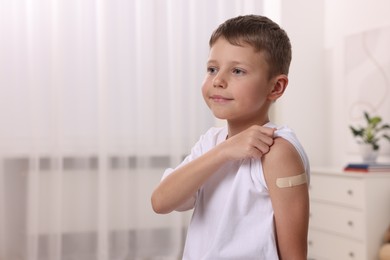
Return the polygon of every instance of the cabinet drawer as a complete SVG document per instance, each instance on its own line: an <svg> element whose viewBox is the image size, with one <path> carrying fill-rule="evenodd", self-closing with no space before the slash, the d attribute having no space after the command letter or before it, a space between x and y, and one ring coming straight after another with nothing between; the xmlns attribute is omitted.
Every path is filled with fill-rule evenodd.
<svg viewBox="0 0 390 260"><path fill-rule="evenodd" d="M365 239L365 224L364 215L362 211L346 208L341 207L336 205L325 204L323 203L311 202L310 209L310 227L318 228L322 230L334 232L357 240L364 241Z"/></svg>
<svg viewBox="0 0 390 260"><path fill-rule="evenodd" d="M365 196L364 192L364 183L362 180L358 179L326 176L322 175L312 175L310 183L310 195L311 199L324 201L341 204L357 208L364 209Z"/></svg>
<svg viewBox="0 0 390 260"><path fill-rule="evenodd" d="M308 253L309 259L324 259L333 260L337 259L348 260L366 260L365 247L363 243L358 242L324 232L318 231L319 230L310 229L309 233L308 246Z"/></svg>

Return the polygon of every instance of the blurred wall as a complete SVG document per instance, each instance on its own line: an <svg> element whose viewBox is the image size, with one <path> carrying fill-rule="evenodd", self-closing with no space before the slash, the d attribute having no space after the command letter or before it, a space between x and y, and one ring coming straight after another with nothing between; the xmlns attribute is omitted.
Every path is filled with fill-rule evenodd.
<svg viewBox="0 0 390 260"><path fill-rule="evenodd" d="M276 122L286 124L293 128L297 133L306 149L311 161L312 166L333 166L341 168L346 162L360 159L356 148L349 145L352 138L348 128L349 123L346 117L345 95L344 91L345 85L345 39L350 35L381 27L390 26L390 20L388 16L388 10L390 10L390 1L382 0L320 0L316 1L304 0L291 1L287 0L281 0L281 24L290 36L293 47L293 59L289 76L290 82L285 95L276 106L275 113ZM387 143L380 155L380 160L388 161L390 153ZM381 116L390 118L390 111ZM386 75L390 75L389 70Z"/></svg>

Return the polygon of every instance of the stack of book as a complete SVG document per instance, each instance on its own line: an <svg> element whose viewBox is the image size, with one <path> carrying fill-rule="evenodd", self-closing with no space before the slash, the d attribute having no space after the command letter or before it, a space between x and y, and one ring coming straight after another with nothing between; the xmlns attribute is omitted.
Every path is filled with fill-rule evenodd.
<svg viewBox="0 0 390 260"><path fill-rule="evenodd" d="M390 163L350 163L345 166L344 171L363 172L390 172Z"/></svg>

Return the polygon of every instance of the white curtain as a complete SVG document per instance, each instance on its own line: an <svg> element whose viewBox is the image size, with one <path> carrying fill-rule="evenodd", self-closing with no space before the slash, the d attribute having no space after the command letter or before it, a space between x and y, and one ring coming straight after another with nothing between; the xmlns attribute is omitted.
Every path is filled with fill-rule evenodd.
<svg viewBox="0 0 390 260"><path fill-rule="evenodd" d="M208 39L213 29L226 18L246 13L261 13L263 2L258 0L81 0L0 0L0 260L59 260L180 259L186 222L183 214L175 213L164 216L153 214L150 204L150 195L166 167L176 165L189 150L201 133L215 123L202 99L200 91L208 50Z"/></svg>

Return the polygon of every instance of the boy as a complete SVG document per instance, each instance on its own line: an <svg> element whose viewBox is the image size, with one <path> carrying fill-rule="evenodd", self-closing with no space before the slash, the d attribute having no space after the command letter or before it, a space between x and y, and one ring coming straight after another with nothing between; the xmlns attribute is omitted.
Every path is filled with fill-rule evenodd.
<svg viewBox="0 0 390 260"><path fill-rule="evenodd" d="M227 127L212 128L203 135L193 148L190 155L175 169L166 169L163 179L152 195L152 205L155 212L164 214L175 210L182 211L194 208L192 219L188 229L183 258L197 260L238 259L242 260L255 259L271 260L276 259L306 259L309 204L307 180L309 175L309 165L307 157L293 132L286 127L278 127L269 121L268 112L269 108L284 92L288 83L288 72L291 59L291 46L288 36L278 25L266 17L253 15L246 15L227 20L214 31L209 42L210 50L207 66L207 73L202 88L203 97L216 118L227 120Z"/></svg>

